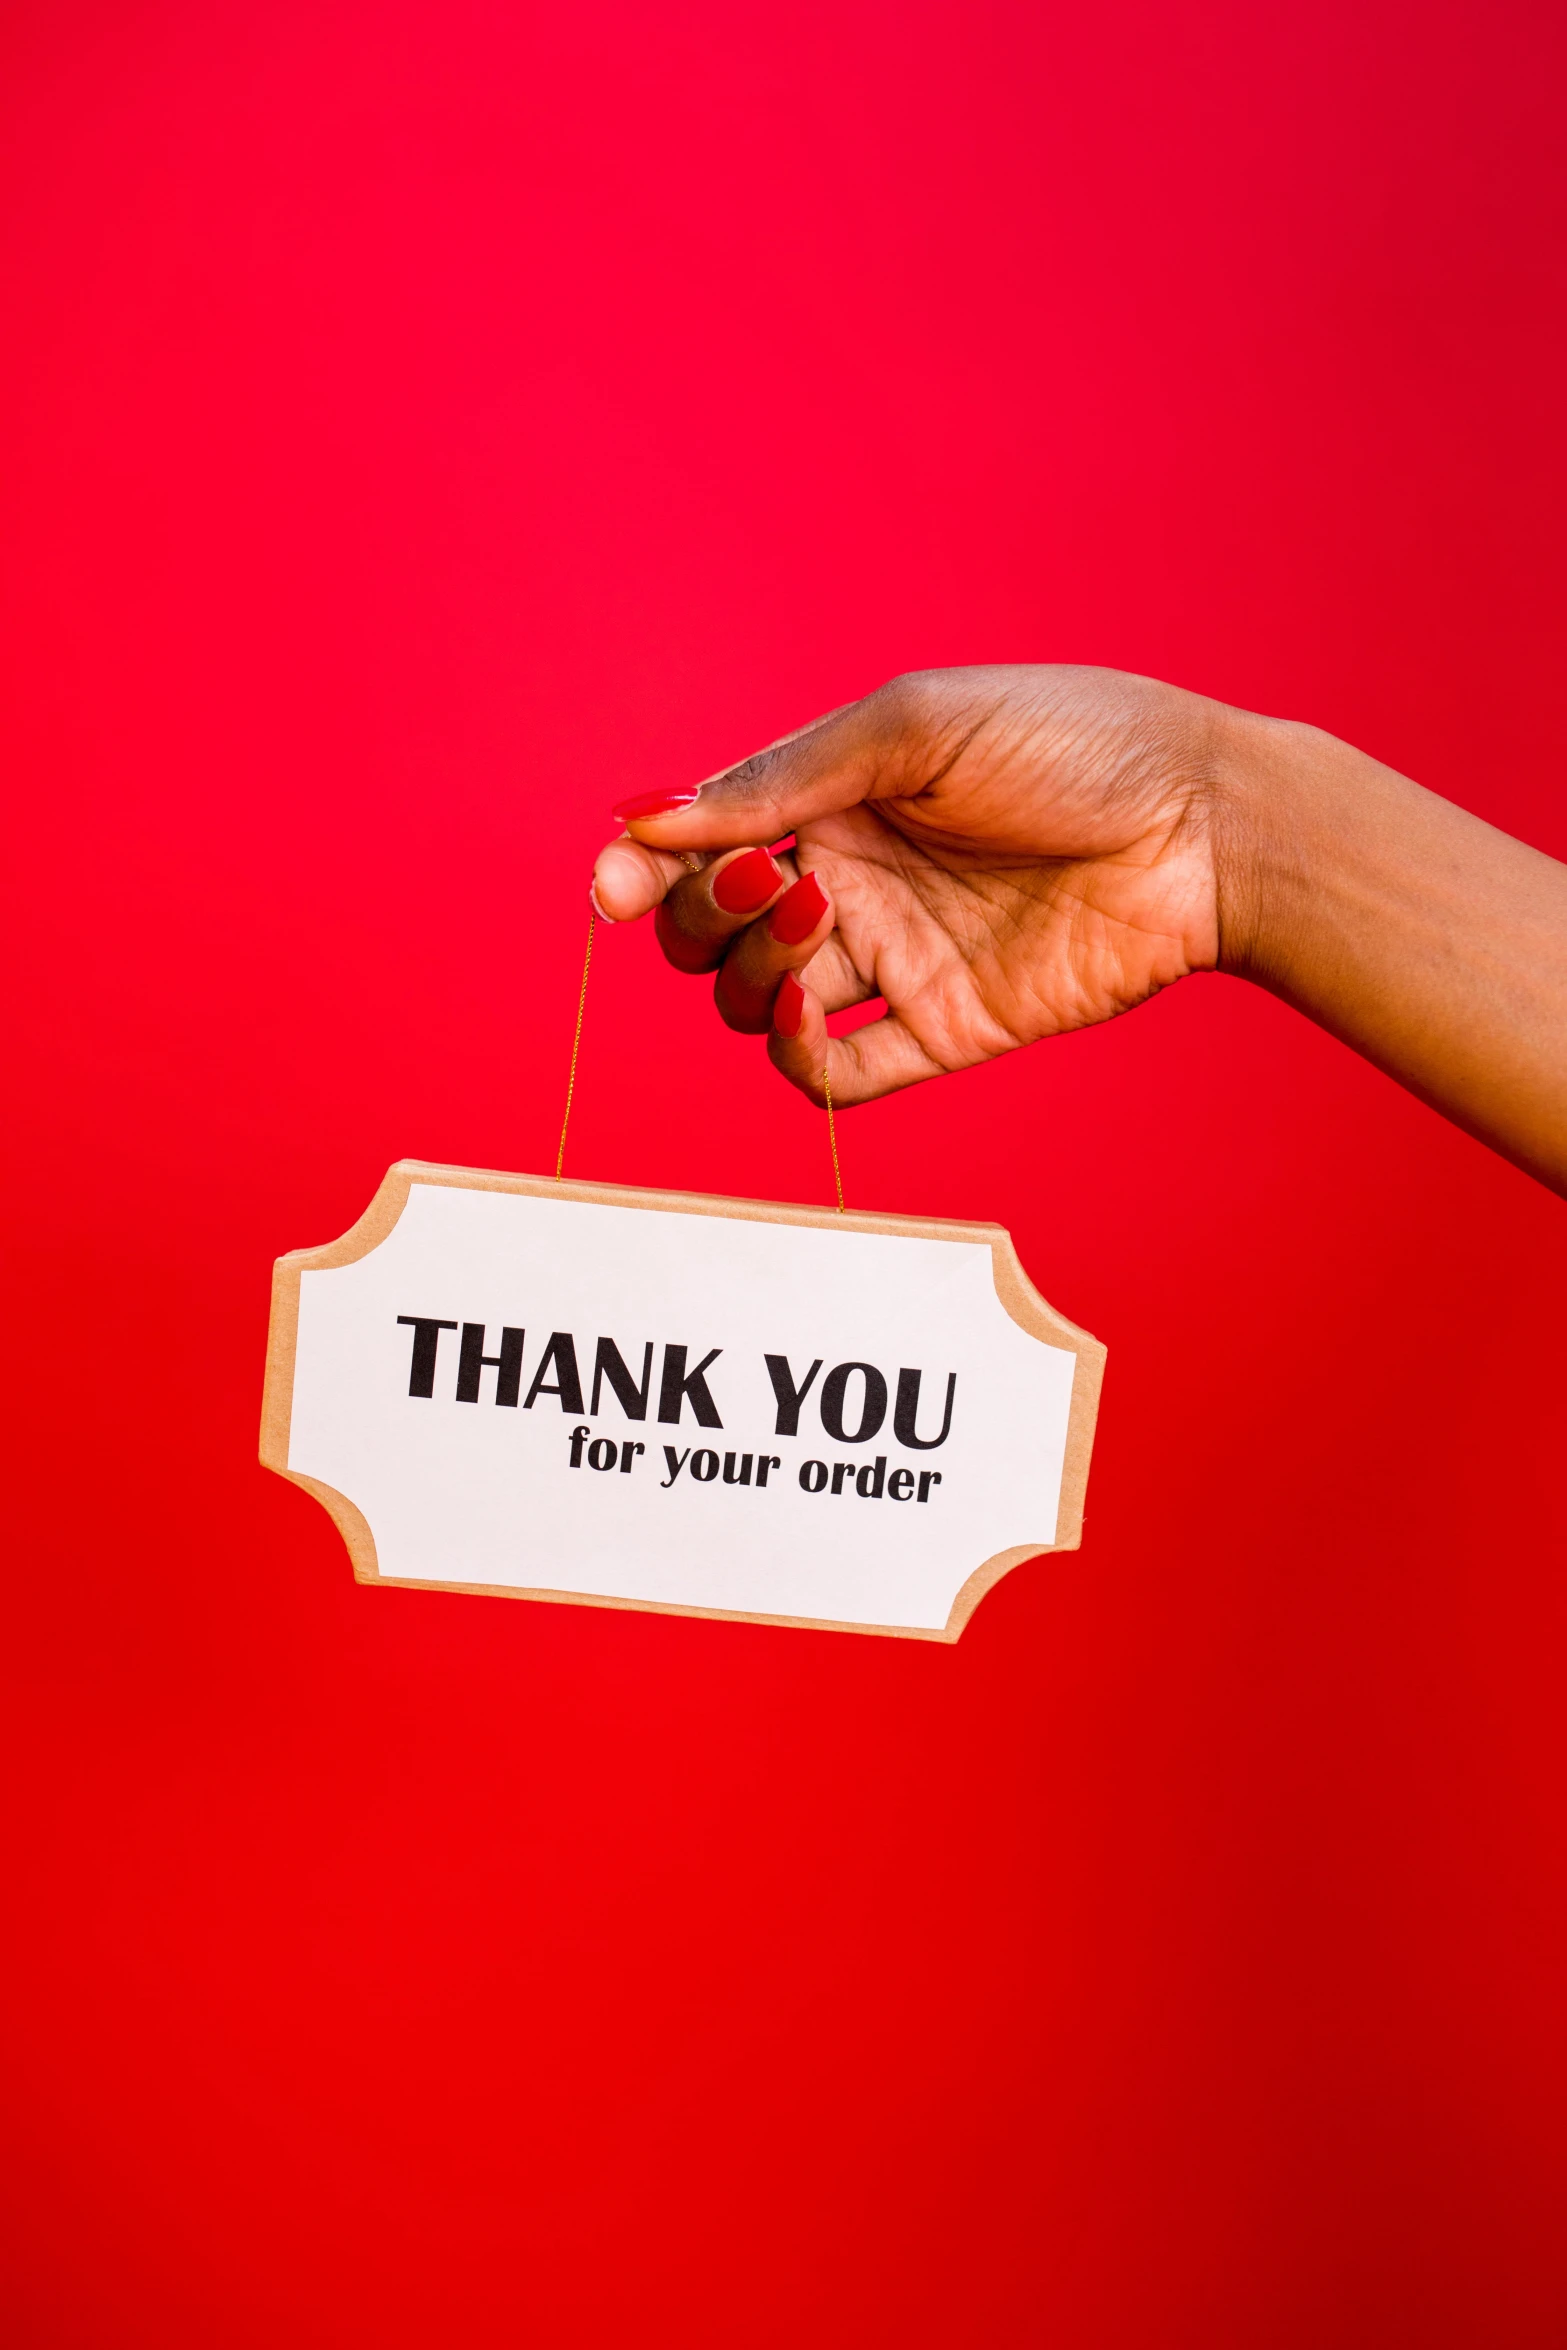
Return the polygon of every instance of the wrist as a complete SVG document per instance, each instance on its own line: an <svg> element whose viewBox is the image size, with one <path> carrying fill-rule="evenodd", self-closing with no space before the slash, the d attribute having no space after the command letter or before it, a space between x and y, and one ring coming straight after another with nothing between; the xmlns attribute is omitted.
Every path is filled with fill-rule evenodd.
<svg viewBox="0 0 1567 2350"><path fill-rule="evenodd" d="M1567 1194L1567 1056L1561 1042L1567 993L1567 870L1352 747L1314 728L1223 709L1214 719L1207 774L1212 865L1219 932L1218 968L1248 978L1303 1012L1428 1102Z"/></svg>
<svg viewBox="0 0 1567 2350"><path fill-rule="evenodd" d="M1291 941L1308 915L1312 893L1324 884L1323 856L1340 829L1331 805L1347 779L1337 771L1360 755L1313 726L1224 707L1215 731L1211 785L1211 829L1219 942L1218 969L1288 993Z"/></svg>

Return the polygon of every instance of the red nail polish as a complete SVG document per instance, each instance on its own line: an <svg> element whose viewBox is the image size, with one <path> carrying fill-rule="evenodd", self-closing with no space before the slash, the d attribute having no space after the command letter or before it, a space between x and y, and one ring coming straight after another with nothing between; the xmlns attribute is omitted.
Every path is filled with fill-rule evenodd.
<svg viewBox="0 0 1567 2350"><path fill-rule="evenodd" d="M735 859L718 873L712 884L714 901L723 912L733 915L754 914L775 894L782 876L765 849L755 848Z"/></svg>
<svg viewBox="0 0 1567 2350"><path fill-rule="evenodd" d="M793 973L786 973L780 985L774 1004L774 1024L779 1034L790 1040L798 1035L803 1019L805 1007L805 991Z"/></svg>
<svg viewBox="0 0 1567 2350"><path fill-rule="evenodd" d="M774 942L786 946L799 945L817 926L828 909L828 899L814 873L806 873L795 882L774 909L768 920L768 933Z"/></svg>
<svg viewBox="0 0 1567 2350"><path fill-rule="evenodd" d="M693 805L699 796L700 787L668 792L637 795L615 805L611 812L614 818L626 824L679 813Z"/></svg>

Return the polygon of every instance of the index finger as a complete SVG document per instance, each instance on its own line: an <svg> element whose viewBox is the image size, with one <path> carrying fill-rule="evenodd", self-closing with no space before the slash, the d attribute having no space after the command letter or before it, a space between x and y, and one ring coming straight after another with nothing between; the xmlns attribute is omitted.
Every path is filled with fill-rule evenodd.
<svg viewBox="0 0 1567 2350"><path fill-rule="evenodd" d="M802 824L871 799L895 798L920 790L927 780L928 718L919 678L902 678L866 698L820 718L695 787L625 802L614 810L638 842L661 849L717 849L782 838Z"/></svg>

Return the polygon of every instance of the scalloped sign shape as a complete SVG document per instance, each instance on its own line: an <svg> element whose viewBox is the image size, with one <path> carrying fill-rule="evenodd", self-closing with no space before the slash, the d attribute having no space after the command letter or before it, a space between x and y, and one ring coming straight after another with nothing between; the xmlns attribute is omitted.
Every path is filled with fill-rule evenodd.
<svg viewBox="0 0 1567 2350"><path fill-rule="evenodd" d="M275 1270L260 1459L322 1501L343 1534L360 1581L954 1641L986 1590L1024 1558L1077 1546L1105 1349L1038 1296L1001 1226L931 1221L403 1163L391 1168L366 1214L339 1242L283 1256Z"/></svg>

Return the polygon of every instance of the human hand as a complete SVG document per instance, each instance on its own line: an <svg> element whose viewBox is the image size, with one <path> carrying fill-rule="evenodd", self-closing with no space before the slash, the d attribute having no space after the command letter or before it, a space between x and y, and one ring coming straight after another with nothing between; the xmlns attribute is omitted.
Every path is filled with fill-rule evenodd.
<svg viewBox="0 0 1567 2350"><path fill-rule="evenodd" d="M617 923L654 911L664 954L682 972L714 972L717 1010L732 1029L767 1034L773 1063L808 1096L846 1106L1111 1016L1219 958L1220 920L1216 852L1226 708L1178 689L1102 668L979 667L907 675L685 793L646 796L617 808L628 830L599 854L593 883L597 910ZM826 1015L880 996L887 1013L843 1039L827 1036ZM794 848L771 859L763 845L793 834Z"/></svg>

